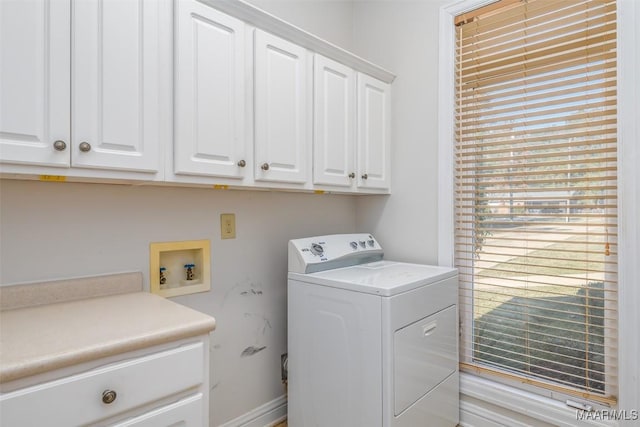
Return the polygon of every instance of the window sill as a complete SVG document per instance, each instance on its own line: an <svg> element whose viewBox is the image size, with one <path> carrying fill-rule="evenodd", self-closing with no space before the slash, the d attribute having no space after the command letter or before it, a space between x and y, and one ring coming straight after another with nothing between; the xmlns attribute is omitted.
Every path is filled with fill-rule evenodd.
<svg viewBox="0 0 640 427"><path fill-rule="evenodd" d="M461 425L472 425L472 423L466 424L464 420L478 418L491 421L498 425L522 426L531 424L513 419L509 415L510 411L522 416L561 427L583 426L614 427L620 424L616 421L590 420L578 421L576 414L577 410L569 407L560 401L528 392L467 373L460 373L461 412ZM504 409L506 413L499 413L493 410L489 411L475 403L470 403L466 397Z"/></svg>

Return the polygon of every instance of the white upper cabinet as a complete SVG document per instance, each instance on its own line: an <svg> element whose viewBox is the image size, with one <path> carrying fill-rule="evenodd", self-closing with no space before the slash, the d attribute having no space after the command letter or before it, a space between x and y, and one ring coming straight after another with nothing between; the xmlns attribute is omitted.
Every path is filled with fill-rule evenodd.
<svg viewBox="0 0 640 427"><path fill-rule="evenodd" d="M194 0L176 1L176 19L175 44L176 48L175 109L174 173L234 178L242 178L251 168L247 162L247 143L245 139L245 24L241 21Z"/></svg>
<svg viewBox="0 0 640 427"><path fill-rule="evenodd" d="M160 57L161 25L168 24L160 19L164 2L153 0L79 0L72 3L72 164L81 167L152 172L158 171L161 165L160 131L162 127L162 115L159 97L165 86L160 78Z"/></svg>
<svg viewBox="0 0 640 427"><path fill-rule="evenodd" d="M390 180L390 87L394 74L241 1L189 0L0 0L0 173L2 177L39 176L44 180L129 180L162 181L187 184L360 193L388 193Z"/></svg>
<svg viewBox="0 0 640 427"><path fill-rule="evenodd" d="M310 85L308 81L311 76L307 49L260 30L255 30L255 62L254 66L255 88L255 124L255 180L260 181L270 181L303 184L309 181L309 155L311 151L310 118Z"/></svg>
<svg viewBox="0 0 640 427"><path fill-rule="evenodd" d="M170 93L170 82L161 78L164 68L170 68L170 47L161 34L170 23L171 4L166 1L146 0L9 0L0 2L1 64L0 155L4 163L31 165L73 167L62 173L83 176L76 168L122 171L147 172L141 179L156 179L161 167L161 145L165 143L162 133L170 113L169 96L161 97L164 92ZM88 173L87 176L117 178L121 175ZM25 170L29 173L49 173L49 169Z"/></svg>
<svg viewBox="0 0 640 427"><path fill-rule="evenodd" d="M357 174L358 186L362 188L388 190L390 185L390 85L362 73L358 73L357 79L358 93L357 118L357 146L358 168Z"/></svg>
<svg viewBox="0 0 640 427"><path fill-rule="evenodd" d="M334 185L344 187L351 187L355 182L356 171L355 162L355 100L356 96L355 73L351 68L320 55L316 54L314 58L314 128L313 135L314 163L313 180L314 184Z"/></svg>
<svg viewBox="0 0 640 427"><path fill-rule="evenodd" d="M36 1L2 0L0 4L0 162L67 167L70 163L70 30L70 0L49 1L45 0Z"/></svg>

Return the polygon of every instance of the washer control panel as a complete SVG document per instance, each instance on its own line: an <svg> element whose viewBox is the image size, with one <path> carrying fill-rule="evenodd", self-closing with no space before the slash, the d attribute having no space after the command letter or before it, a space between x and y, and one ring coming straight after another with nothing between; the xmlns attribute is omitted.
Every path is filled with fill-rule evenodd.
<svg viewBox="0 0 640 427"><path fill-rule="evenodd" d="M344 234L320 236L289 240L289 272L307 273L350 265L354 265L367 262L371 262L374 258L381 259L383 251L381 247L371 234L365 233ZM326 268L319 265L327 262Z"/></svg>

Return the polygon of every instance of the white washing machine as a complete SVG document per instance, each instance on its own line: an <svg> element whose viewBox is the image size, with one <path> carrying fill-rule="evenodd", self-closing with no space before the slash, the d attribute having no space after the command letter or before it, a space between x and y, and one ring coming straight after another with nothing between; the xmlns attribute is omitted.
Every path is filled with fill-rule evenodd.
<svg viewBox="0 0 640 427"><path fill-rule="evenodd" d="M459 391L457 325L457 270L449 268L396 262L383 260L383 250L371 234L342 234L298 239L289 241L288 306L288 426L293 427L424 427L457 426L459 419Z"/></svg>

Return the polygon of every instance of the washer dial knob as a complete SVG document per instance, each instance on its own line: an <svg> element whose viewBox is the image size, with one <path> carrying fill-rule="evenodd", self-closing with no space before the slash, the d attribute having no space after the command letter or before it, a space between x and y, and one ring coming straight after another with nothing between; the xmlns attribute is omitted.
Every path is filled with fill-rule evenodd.
<svg viewBox="0 0 640 427"><path fill-rule="evenodd" d="M324 248L319 244L315 243L312 243L311 248L311 253L318 256L322 256L324 252Z"/></svg>
<svg viewBox="0 0 640 427"><path fill-rule="evenodd" d="M351 243L350 241L350 245L354 251L355 250L358 248L358 243L354 241L352 241Z"/></svg>
<svg viewBox="0 0 640 427"><path fill-rule="evenodd" d="M368 243L367 241L369 247L373 247L375 242L373 241L375 240L371 239L369 241L368 239Z"/></svg>

